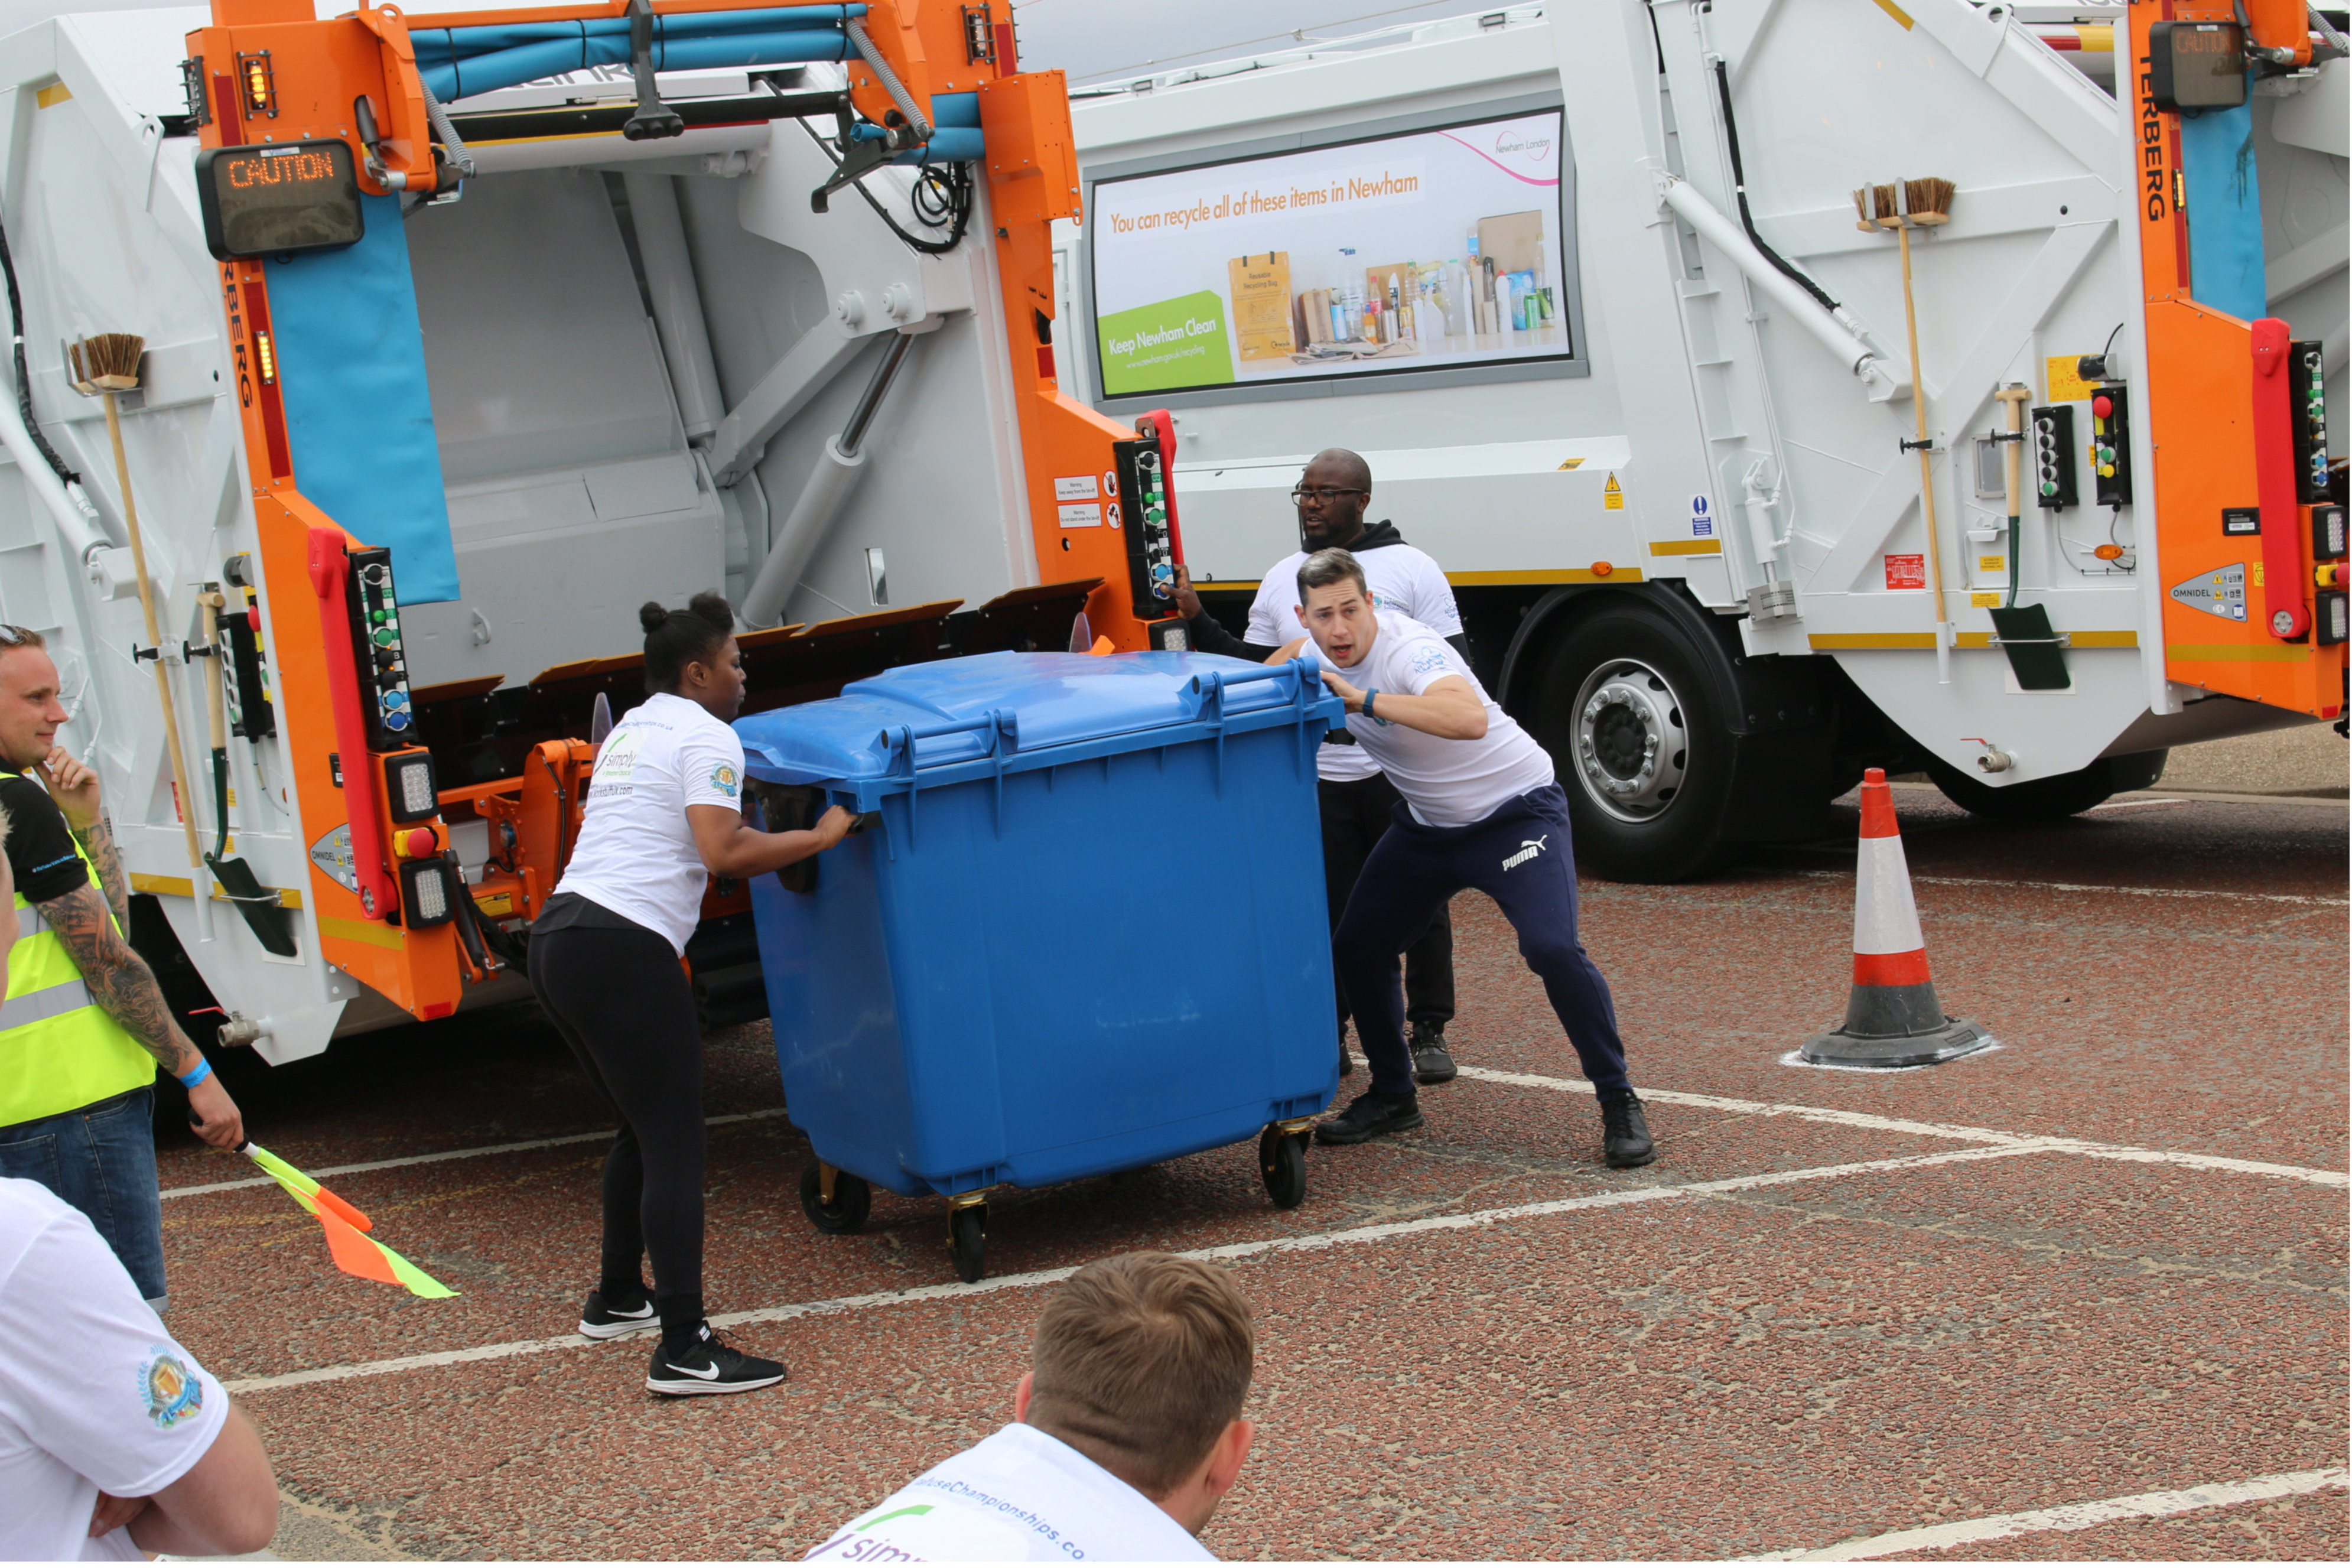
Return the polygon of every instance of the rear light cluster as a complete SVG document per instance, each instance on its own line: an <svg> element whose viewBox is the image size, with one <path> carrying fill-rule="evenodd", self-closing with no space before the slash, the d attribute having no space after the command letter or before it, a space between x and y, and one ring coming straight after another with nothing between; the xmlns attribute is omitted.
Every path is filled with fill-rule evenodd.
<svg viewBox="0 0 2352 1568"><path fill-rule="evenodd" d="M2312 550L2318 565L2314 575L2319 587L2314 602L2315 640L2318 644L2331 646L2352 641L2352 605L2344 588L2347 542L2346 508L2330 502L2311 508Z"/></svg>

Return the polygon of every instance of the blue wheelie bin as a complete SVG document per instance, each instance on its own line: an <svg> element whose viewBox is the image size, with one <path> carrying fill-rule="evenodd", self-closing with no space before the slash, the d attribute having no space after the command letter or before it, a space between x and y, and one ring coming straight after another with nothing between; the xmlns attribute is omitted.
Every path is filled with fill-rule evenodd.
<svg viewBox="0 0 2352 1568"><path fill-rule="evenodd" d="M999 1184L1031 1187L1139 1167L1255 1137L1265 1187L1280 1207L1303 1200L1307 1123L1337 1089L1337 1040L1316 789L1315 750L1343 711L1304 659L1274 668L1213 656L1156 652L1110 655L996 653L907 667L846 687L842 696L739 720L751 799L771 827L802 826L828 803L866 814L863 830L813 863L754 879L751 896L790 1117L814 1144L802 1202L819 1230L853 1233L864 1223L873 1185L947 1198L954 1263L967 1281L983 1271L985 1194Z"/></svg>

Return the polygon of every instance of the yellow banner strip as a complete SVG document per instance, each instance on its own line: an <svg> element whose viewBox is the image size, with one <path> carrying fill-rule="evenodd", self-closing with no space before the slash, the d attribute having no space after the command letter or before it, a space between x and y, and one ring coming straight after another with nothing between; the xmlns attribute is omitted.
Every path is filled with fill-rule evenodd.
<svg viewBox="0 0 2352 1568"><path fill-rule="evenodd" d="M133 892L194 898L193 879L189 879L133 872L129 879ZM276 889L280 907L293 909L303 908L302 894L296 889ZM215 884L212 896L216 901L230 901L230 895Z"/></svg>

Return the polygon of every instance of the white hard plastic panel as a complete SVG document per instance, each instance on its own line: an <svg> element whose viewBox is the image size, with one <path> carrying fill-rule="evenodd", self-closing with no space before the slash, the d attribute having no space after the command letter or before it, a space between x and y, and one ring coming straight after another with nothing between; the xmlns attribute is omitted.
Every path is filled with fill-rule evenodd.
<svg viewBox="0 0 2352 1568"><path fill-rule="evenodd" d="M500 175L468 182L463 201L418 210L406 224L444 478L452 485L494 475L541 470L683 447L667 379L602 174L560 169Z"/></svg>
<svg viewBox="0 0 2352 1568"><path fill-rule="evenodd" d="M636 608L649 599L673 605L719 585L724 572L721 511L717 498L699 483L692 457L679 451L624 461L451 485L448 495L463 595L457 602L408 606L403 613L415 686L499 673L520 682L560 662L632 652L642 645ZM480 643L477 615L490 636Z"/></svg>
<svg viewBox="0 0 2352 1568"><path fill-rule="evenodd" d="M2352 65L2335 60L2323 67L2317 83L2294 97L2272 97L2259 91L2253 102L2256 165L2262 184L2268 308L2287 321L2295 339L2323 342L2329 406L2336 414L2330 426L2330 455L2342 456L2347 393L2344 382L2352 295L2347 289L2346 269L2352 258L2352 235L2347 234L2347 170L2345 102Z"/></svg>
<svg viewBox="0 0 2352 1568"><path fill-rule="evenodd" d="M1028 581L1066 579L1078 574L1049 558L1036 563L1045 579L1026 576L1015 533L1027 526L1007 505L1007 492L1024 482L1010 419L990 412L1005 409L974 316L959 313L913 343L867 435L864 471L802 573L800 588L785 601L785 621L812 621L957 597L971 608ZM772 447L759 471L779 522L787 514L824 441L837 436L871 374L877 351L855 363ZM888 564L887 606L874 603L866 566L866 550L878 549Z"/></svg>
<svg viewBox="0 0 2352 1568"><path fill-rule="evenodd" d="M2076 772L2109 751L2110 743L2147 710L2137 649L2068 649L2065 657L2074 689L2053 693L2012 692L2007 658L2000 649L1960 649L1952 654L1950 685L1937 684L1932 648L1837 653L1837 662L1870 699L1945 763L1997 788ZM2015 764L2002 774L1982 775L1974 763L1990 745L2011 754Z"/></svg>
<svg viewBox="0 0 2352 1568"><path fill-rule="evenodd" d="M1585 566L1599 559L1621 565L1644 564L1646 550L1637 556L1626 510L1607 509L1604 488L1614 476L1624 497L1635 480L1622 437L1361 451L1375 477L1368 517L1393 521L1408 542L1432 554L1448 572L1509 571ZM1299 548L1296 512L1288 494L1312 453L1293 453L1227 465L1180 464L1173 474L1189 564L1197 580L1257 581L1268 564Z"/></svg>
<svg viewBox="0 0 2352 1568"><path fill-rule="evenodd" d="M772 530L790 513L826 441L839 435L877 363L890 323L882 302L894 284L911 289L923 314L946 318L915 342L866 434L865 469L786 603L785 619L813 621L874 611L865 552L878 547L890 563L887 608L949 597L975 604L1039 578L1027 542L1018 431L986 246L943 258L921 258L896 238L854 193L837 193L826 215L811 213L807 196L825 170L797 126L779 125L775 157L741 180L680 180L681 209L725 397L731 409L809 332L839 333L833 302L853 289L865 300L872 344L814 395L771 441L756 469ZM911 225L889 176L878 182L900 222ZM971 229L987 232L983 195ZM989 321L972 313L973 300L987 301ZM765 540L754 542L754 568Z"/></svg>
<svg viewBox="0 0 2352 1568"><path fill-rule="evenodd" d="M2313 84L2296 96L2278 99L2271 133L2282 142L2343 160L2352 156L2352 64L2339 58L2322 65Z"/></svg>

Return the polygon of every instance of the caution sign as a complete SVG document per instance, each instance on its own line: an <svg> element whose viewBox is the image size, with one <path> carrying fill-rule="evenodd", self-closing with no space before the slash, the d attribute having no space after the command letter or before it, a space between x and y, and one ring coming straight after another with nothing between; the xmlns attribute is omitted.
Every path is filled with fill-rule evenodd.
<svg viewBox="0 0 2352 1568"><path fill-rule="evenodd" d="M310 857L317 867L347 889L356 893L359 889L350 828L347 823L338 826L314 843L310 848Z"/></svg>
<svg viewBox="0 0 2352 1568"><path fill-rule="evenodd" d="M1619 510L1623 509L1622 489L1617 478L1612 472L1609 476L1604 486L1603 500L1604 509L1612 510Z"/></svg>
<svg viewBox="0 0 2352 1568"><path fill-rule="evenodd" d="M2242 624L2247 618L2246 567L2242 563L2233 563L2182 582L2168 590L2172 600L2197 610Z"/></svg>

